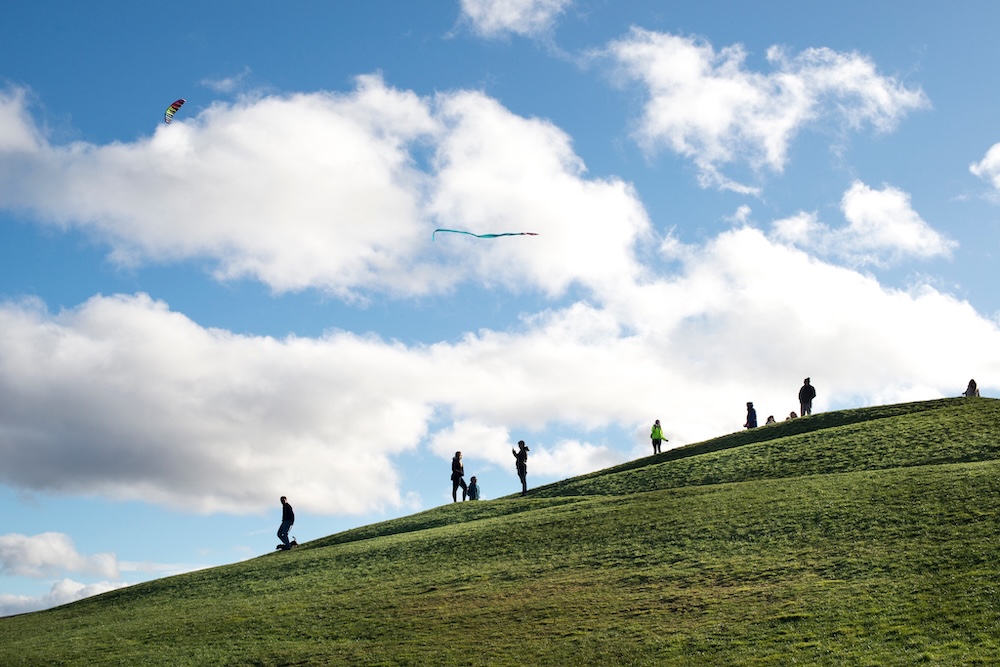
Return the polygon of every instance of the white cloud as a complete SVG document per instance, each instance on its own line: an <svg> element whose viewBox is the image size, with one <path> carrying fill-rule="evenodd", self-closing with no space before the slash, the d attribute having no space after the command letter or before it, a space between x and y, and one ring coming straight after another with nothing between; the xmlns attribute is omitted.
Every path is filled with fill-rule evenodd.
<svg viewBox="0 0 1000 667"><path fill-rule="evenodd" d="M0 617L37 611L77 601L89 597L127 586L127 584L106 581L89 584L84 584L68 579L63 579L54 583L49 592L41 597L33 597L20 595L0 594Z"/></svg>
<svg viewBox="0 0 1000 667"><path fill-rule="evenodd" d="M160 127L153 137L128 144L54 146L31 138L38 134L15 98L0 110L13 128L7 151L0 143L0 207L27 209L50 223L83 227L112 246L112 258L126 265L204 257L214 261L219 279L255 278L277 291L319 288L349 299L377 292L418 295L447 290L469 277L557 294L575 281L608 289L633 275L632 244L649 235L649 221L632 188L619 180L589 179L566 134L548 122L516 116L482 94L461 92L440 95L432 101L386 87L378 77L360 77L354 93L268 97L233 105L215 104L199 116ZM535 231L541 236L498 239L487 243L440 236L432 245L432 231L438 226L483 231Z"/></svg>
<svg viewBox="0 0 1000 667"><path fill-rule="evenodd" d="M573 281L601 290L615 288L623 281L634 282L639 268L634 259L634 244L651 236L650 223L633 188L619 180L587 180L583 163L574 153L568 136L549 122L515 116L494 101L478 93L458 93L442 101L440 119L448 127L438 146L434 173L435 181L429 210L442 226L480 231L537 231L538 237L514 237L518 241L490 243L470 254L467 237L439 237L436 252L449 252L450 271L459 267L486 284L499 283L516 290L534 284L551 294L561 293Z"/></svg>
<svg viewBox="0 0 1000 667"><path fill-rule="evenodd" d="M119 578L119 569L115 556L109 552L87 556L78 553L71 539L67 535L60 533L48 532L33 536L14 534L0 535L0 574L11 576L46 577L65 572L79 572L114 579Z"/></svg>
<svg viewBox="0 0 1000 667"><path fill-rule="evenodd" d="M979 162L971 164L969 168L971 173L989 182L995 190L1000 190L1000 142L993 145Z"/></svg>
<svg viewBox="0 0 1000 667"><path fill-rule="evenodd" d="M526 36L537 36L550 30L558 17L572 4L573 0L461 0L461 10L465 18L477 33L485 37L494 38L511 33Z"/></svg>
<svg viewBox="0 0 1000 667"><path fill-rule="evenodd" d="M666 148L693 160L699 169L701 185L752 193L756 188L732 180L723 173L724 166L744 162L755 170L783 170L791 142L803 128L830 116L852 130L869 124L879 131L889 131L907 112L929 105L922 90L908 88L894 78L880 75L871 61L858 53L841 53L825 48L811 48L791 58L776 46L768 50L766 58L775 71L766 74L745 69L746 49L738 44L717 51L706 41L634 28L628 37L610 44L607 51L621 66L624 77L641 82L648 90L648 99L636 136L649 152Z"/></svg>
<svg viewBox="0 0 1000 667"><path fill-rule="evenodd" d="M34 124L27 110L27 92L23 89L9 89L0 92L0 152L16 156L20 154L37 152L42 140L41 134Z"/></svg>
<svg viewBox="0 0 1000 667"><path fill-rule="evenodd" d="M159 125L154 136L126 144L56 146L24 140L39 132L25 122L22 109L12 102L0 108L14 138L0 145L0 206L25 209L54 224L82 226L113 245L113 257L122 264L206 257L216 261L219 278L255 277L280 291L316 286L346 296L358 285L425 292L439 274L426 270L420 280L398 274L397 267L409 265L429 241L433 223L420 217L425 177L415 166L410 147L438 130L424 99L385 87L378 77L360 77L354 93L296 95L213 105L196 117Z"/></svg>
<svg viewBox="0 0 1000 667"><path fill-rule="evenodd" d="M536 469L541 470L546 477L565 478L576 476L615 465L624 461L625 457L622 452L601 446L575 440L560 440L550 447L543 445L529 445L528 475L529 487Z"/></svg>
<svg viewBox="0 0 1000 667"><path fill-rule="evenodd" d="M794 244L820 254L842 259L854 265L870 265L883 266L907 258L928 259L936 257L950 257L957 243L938 233L912 208L909 194L889 185L878 191L856 180L843 196L840 207L848 224L844 227L832 229L818 220L815 213L803 213L775 222L773 236L778 240Z"/></svg>
<svg viewBox="0 0 1000 667"><path fill-rule="evenodd" d="M229 94L233 93L243 87L243 83L251 73L250 67L245 67L239 73L230 76L217 78L206 78L201 81L201 85L220 93Z"/></svg>
<svg viewBox="0 0 1000 667"><path fill-rule="evenodd" d="M404 383L429 374L422 354L343 333L319 340L246 337L203 328L144 296L94 298L76 310L53 318L31 305L9 305L0 311L5 338L0 349L0 395L4 396L0 457L6 462L0 475L10 485L72 493L96 491L114 497L145 500L199 511L263 509L292 487L310 510L360 512L399 500L390 456L415 446L423 434L431 406L382 392L383 378ZM382 424L395 425L388 436Z"/></svg>

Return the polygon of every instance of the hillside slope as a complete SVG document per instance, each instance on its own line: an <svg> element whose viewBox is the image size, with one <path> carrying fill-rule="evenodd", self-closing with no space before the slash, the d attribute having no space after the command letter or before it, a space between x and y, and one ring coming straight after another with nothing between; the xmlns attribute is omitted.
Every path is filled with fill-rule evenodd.
<svg viewBox="0 0 1000 667"><path fill-rule="evenodd" d="M0 620L0 664L343 665L678 665L827 664L831 665L1000 664L998 576L1000 491L1000 401L950 399L826 414L728 436L535 490L529 497L450 505L313 541L295 551L134 586L53 610Z"/></svg>

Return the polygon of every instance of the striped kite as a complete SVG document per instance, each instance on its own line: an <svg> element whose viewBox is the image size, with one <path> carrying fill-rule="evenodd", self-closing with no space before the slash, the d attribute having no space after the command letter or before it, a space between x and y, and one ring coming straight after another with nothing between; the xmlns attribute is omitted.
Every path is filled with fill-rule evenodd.
<svg viewBox="0 0 1000 667"><path fill-rule="evenodd" d="M174 115L186 101L185 99L178 99L167 108L164 114L164 122L168 124L172 121Z"/></svg>
<svg viewBox="0 0 1000 667"><path fill-rule="evenodd" d="M516 236L520 235L535 236L539 234L532 232L515 232L499 233L477 234L467 231L438 228L432 234L432 242L434 239L434 235L439 232L446 232L470 235L479 238L494 238L506 236Z"/></svg>

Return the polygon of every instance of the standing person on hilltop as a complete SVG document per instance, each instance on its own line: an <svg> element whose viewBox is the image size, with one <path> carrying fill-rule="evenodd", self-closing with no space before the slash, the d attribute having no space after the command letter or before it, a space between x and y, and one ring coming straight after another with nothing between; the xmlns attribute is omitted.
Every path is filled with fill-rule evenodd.
<svg viewBox="0 0 1000 667"><path fill-rule="evenodd" d="M757 427L757 415L752 402L747 402L747 417L745 425L744 423L744 428L749 429Z"/></svg>
<svg viewBox="0 0 1000 667"><path fill-rule="evenodd" d="M282 505L282 520L278 530L277 535L282 543L277 546L277 548L286 550L298 544L295 540L289 543L288 536L289 531L295 520L293 508L285 496L279 497Z"/></svg>
<svg viewBox="0 0 1000 667"><path fill-rule="evenodd" d="M668 441L663 435L660 420L656 419L651 431L651 438L654 455L655 454L661 453L661 441Z"/></svg>
<svg viewBox="0 0 1000 667"><path fill-rule="evenodd" d="M804 385L800 388L798 396L800 405L800 416L811 415L812 402L816 395L815 389L810 382L810 378L804 378Z"/></svg>
<svg viewBox="0 0 1000 667"><path fill-rule="evenodd" d="M980 396L976 381L974 379L970 379L969 383L966 390L963 395L966 397L976 397Z"/></svg>
<svg viewBox="0 0 1000 667"><path fill-rule="evenodd" d="M527 461L529 449L523 440L518 441L519 450L511 450L516 460L516 469L522 485L522 496L526 495L527 489L526 481L527 469Z"/></svg>
<svg viewBox="0 0 1000 667"><path fill-rule="evenodd" d="M453 502L457 500L457 489L461 486L463 501L466 501L468 488L464 478L464 465L462 461L462 453L457 451L452 461L452 469L451 478L453 486L452 494L453 498Z"/></svg>

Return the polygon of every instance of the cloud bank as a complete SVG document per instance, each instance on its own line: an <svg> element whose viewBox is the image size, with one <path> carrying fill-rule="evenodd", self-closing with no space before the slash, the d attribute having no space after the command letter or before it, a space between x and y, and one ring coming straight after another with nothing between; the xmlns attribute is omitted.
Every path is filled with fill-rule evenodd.
<svg viewBox="0 0 1000 667"><path fill-rule="evenodd" d="M550 304L502 330L473 329L452 340L407 344L343 330L313 338L256 336L205 327L147 294L100 295L55 314L39 301L14 299L0 304L0 481L13 488L141 500L193 511L256 512L272 508L273 498L295 487L296 508L319 514L362 514L404 504L399 456L429 450L446 464L454 450L514 477L508 450L524 430L557 434L532 446L532 481L583 473L648 451L648 421L662 418L673 446L737 430L748 399L764 414L788 414L802 377L811 375L819 392L817 408L957 395L971 376L985 389L1000 385L1000 331L968 304L925 285L893 290L851 267L947 256L953 245L918 215L904 191L856 182L843 194L840 227L804 216L772 222L770 233L743 223L695 246L655 229L633 187L615 178L591 178L567 135L548 120L520 117L480 92L454 91L423 98L366 75L351 92L286 95L216 105L131 143L53 145L33 121L21 90L0 94L0 204L50 226L82 229L107 244L112 259L128 266L196 258L210 262L218 280L258 279L276 291L316 289L349 301L447 294L463 283L485 294L534 292ZM738 159L776 170L784 165L789 140L812 118L839 113L844 123L885 129L925 102L922 94L878 75L864 58L822 51L791 58L774 52L775 75L746 73L739 49L720 54L693 40L636 32L615 47L622 61L638 69L640 52L649 57L646 138L690 156L707 173ZM483 243L460 237L430 239L437 226L484 232L520 229L529 224L540 236ZM722 111L716 119L672 116L665 102L684 91ZM636 434L632 445L608 445L591 434L612 426ZM660 84L664 60L684 67Z"/></svg>

